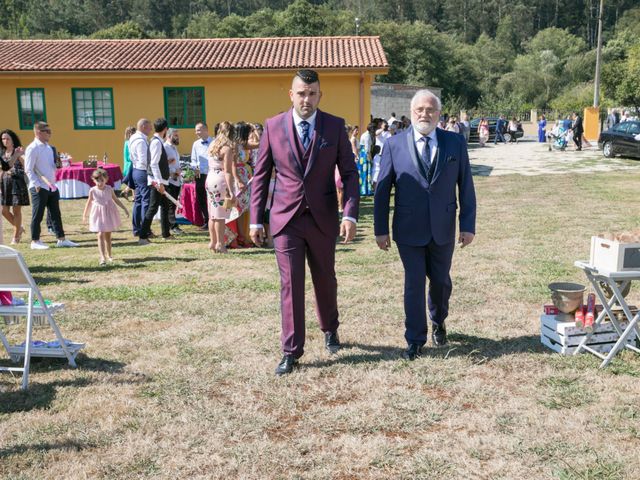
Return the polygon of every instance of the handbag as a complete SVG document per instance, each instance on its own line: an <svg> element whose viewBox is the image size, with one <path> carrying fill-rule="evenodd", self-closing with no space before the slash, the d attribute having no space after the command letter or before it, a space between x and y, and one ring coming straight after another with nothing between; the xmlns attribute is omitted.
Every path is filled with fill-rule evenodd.
<svg viewBox="0 0 640 480"><path fill-rule="evenodd" d="M225 198L223 202L223 208L229 210L235 206L236 204L236 199L234 198Z"/></svg>

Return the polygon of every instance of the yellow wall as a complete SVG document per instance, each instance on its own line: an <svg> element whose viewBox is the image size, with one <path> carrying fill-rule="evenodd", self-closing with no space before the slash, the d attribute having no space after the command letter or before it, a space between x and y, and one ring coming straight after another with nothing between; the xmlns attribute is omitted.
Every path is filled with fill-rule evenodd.
<svg viewBox="0 0 640 480"><path fill-rule="evenodd" d="M25 146L33 140L32 130L19 130L17 88L44 88L47 120L53 131L50 143L60 150L70 153L76 161L85 160L89 154L101 156L106 152L110 161L122 164L122 150L125 127L136 123L141 116L152 120L165 115L163 87L205 87L206 120L210 126L223 120L257 122L263 123L265 119L289 108L288 92L293 75L293 71L281 73L264 72L240 73L139 73L99 74L90 73L1 75L0 80L0 101L3 106L3 121L0 128L9 128L17 132ZM370 88L374 73L365 73L362 82L364 93L364 107L360 108L361 72L324 72L320 71L322 96L321 109L344 118L350 124L359 123L362 110L361 130L366 127L370 113ZM71 88L113 88L115 128L110 130L74 130ZM189 154L195 136L192 128L180 130L181 142L179 149L182 154Z"/></svg>
<svg viewBox="0 0 640 480"><path fill-rule="evenodd" d="M600 133L600 123L599 114L600 112L599 107L588 107L584 109L583 117L584 119L584 135L587 140L593 141L597 141Z"/></svg>

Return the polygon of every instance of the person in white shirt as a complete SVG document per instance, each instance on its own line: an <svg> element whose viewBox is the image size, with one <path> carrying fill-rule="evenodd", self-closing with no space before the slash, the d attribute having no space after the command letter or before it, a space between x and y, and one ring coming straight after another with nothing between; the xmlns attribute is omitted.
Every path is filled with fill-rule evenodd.
<svg viewBox="0 0 640 480"><path fill-rule="evenodd" d="M198 138L193 144L191 154L191 166L195 173L195 185L197 202L205 222L202 228L207 229L208 210L207 195L205 186L206 182L206 177L209 171L208 158L209 158L208 151L213 139L210 137L207 124L203 122L198 122L195 127L195 133Z"/></svg>
<svg viewBox="0 0 640 480"><path fill-rule="evenodd" d="M24 155L25 159L25 171L29 179L29 189L32 201L31 241L31 249L45 249L50 248L40 241L41 225L44 214L45 208L49 209L51 216L58 247L74 247L78 245L65 237L59 205L60 194L55 184L55 175L56 169L53 150L48 142L51 136L51 127L45 122L39 121L34 124L35 139L27 148Z"/></svg>
<svg viewBox="0 0 640 480"><path fill-rule="evenodd" d="M164 147L168 159L170 176L167 191L175 200L179 198L182 180L180 161L180 156L176 146L180 144L178 129L169 128L166 133ZM176 221L176 206L170 202L169 205L169 221L171 228L171 234L178 235L184 233L179 227Z"/></svg>
<svg viewBox="0 0 640 480"><path fill-rule="evenodd" d="M396 119L396 113L392 111L391 116L387 121L388 124L391 125L395 122L397 122L399 121L397 117Z"/></svg>
<svg viewBox="0 0 640 480"><path fill-rule="evenodd" d="M132 176L135 188L134 204L132 210L132 220L133 234L139 237L146 212L149 208L150 194L147 179L147 171L149 160L149 148L148 137L151 133L152 129L152 124L147 118L142 118L137 122L136 131L129 139L129 153L132 164L131 176Z"/></svg>
<svg viewBox="0 0 640 480"><path fill-rule="evenodd" d="M164 146L164 139L168 126L166 118L158 118L153 125L155 133L151 138L149 145L150 159L147 171L147 183L150 190L150 194L149 207L146 211L140 234L139 245L146 245L150 243L148 239L151 233L151 224L159 208L161 213L161 224L162 236L165 240L172 238L170 233L169 214L169 201L165 194L165 190L169 183L170 174L168 158Z"/></svg>

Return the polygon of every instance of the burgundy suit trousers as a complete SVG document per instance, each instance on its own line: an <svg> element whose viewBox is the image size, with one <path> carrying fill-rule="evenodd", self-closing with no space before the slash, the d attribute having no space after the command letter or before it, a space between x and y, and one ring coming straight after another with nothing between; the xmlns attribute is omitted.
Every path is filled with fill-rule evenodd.
<svg viewBox="0 0 640 480"><path fill-rule="evenodd" d="M305 256L308 262L312 278L316 302L316 311L322 332L336 332L339 325L337 302L337 282L335 272L335 249L336 239L325 234L318 227L310 212L306 210L293 218L274 238L275 252L281 280L281 306L282 326L281 341L283 354L292 354L296 359L303 355L305 339Z"/></svg>

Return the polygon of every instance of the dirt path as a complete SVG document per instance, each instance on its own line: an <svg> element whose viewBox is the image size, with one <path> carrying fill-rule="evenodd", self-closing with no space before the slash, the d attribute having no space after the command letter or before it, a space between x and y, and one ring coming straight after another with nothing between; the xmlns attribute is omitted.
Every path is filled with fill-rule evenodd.
<svg viewBox="0 0 640 480"><path fill-rule="evenodd" d="M604 157L594 141L592 147L588 147L579 152L571 146L565 152L554 150L549 153L547 145L530 140L524 140L514 144L490 144L482 148L475 144L469 145L469 152L473 175L490 176L514 174L527 175L559 174L568 173L585 173L620 170L640 170L640 161L620 157L609 159Z"/></svg>

